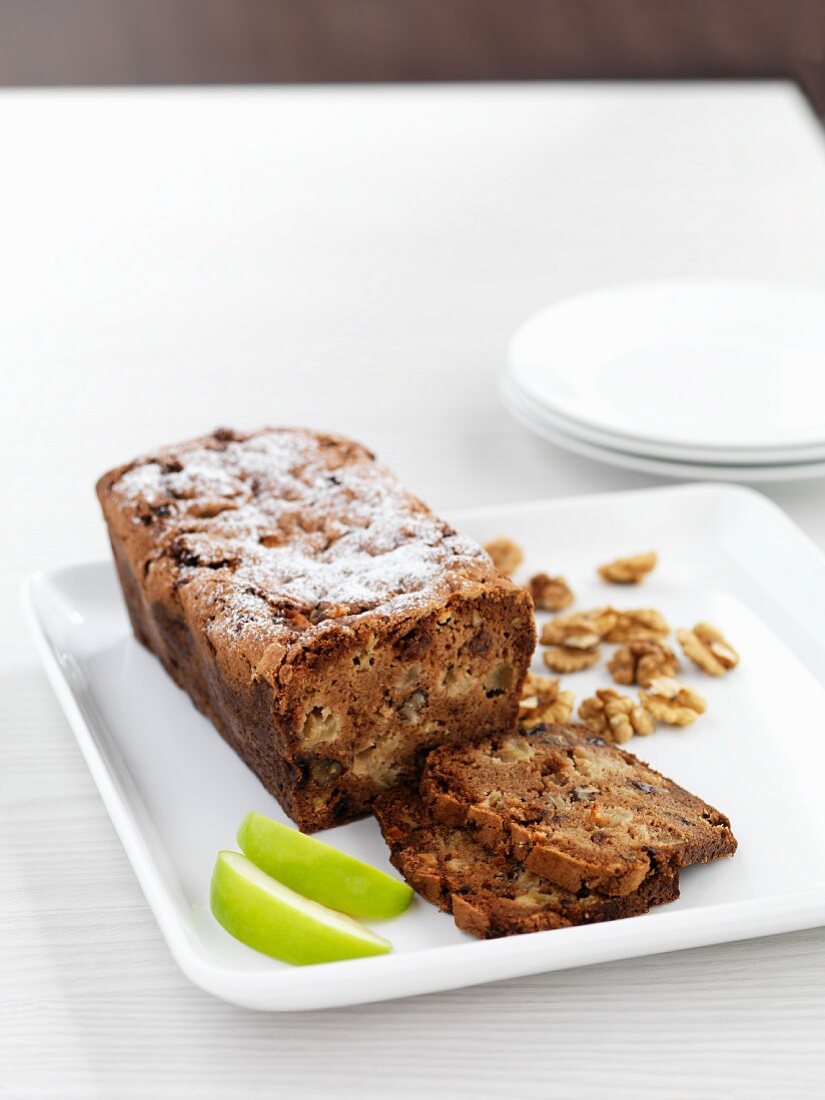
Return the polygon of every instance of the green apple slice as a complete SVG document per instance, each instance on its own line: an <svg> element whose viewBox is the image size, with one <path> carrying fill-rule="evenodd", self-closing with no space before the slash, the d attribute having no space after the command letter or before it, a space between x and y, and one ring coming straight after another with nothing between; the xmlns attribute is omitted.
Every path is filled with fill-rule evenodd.
<svg viewBox="0 0 825 1100"><path fill-rule="evenodd" d="M392 948L390 943L348 916L302 896L272 878L238 852L222 851L218 855L211 883L210 904L213 915L228 932L242 942L267 955L294 965L306 965L388 953Z"/></svg>
<svg viewBox="0 0 825 1100"><path fill-rule="evenodd" d="M238 830L237 839L242 851L257 866L292 889L315 901L353 916L371 919L384 919L397 916L409 906L413 893L409 886L372 866L258 813L251 812L246 815Z"/></svg>

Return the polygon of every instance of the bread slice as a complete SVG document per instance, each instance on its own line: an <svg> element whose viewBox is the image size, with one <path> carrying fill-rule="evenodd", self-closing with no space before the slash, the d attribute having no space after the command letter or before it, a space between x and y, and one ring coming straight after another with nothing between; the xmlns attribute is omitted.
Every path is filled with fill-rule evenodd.
<svg viewBox="0 0 825 1100"><path fill-rule="evenodd" d="M467 746L435 749L427 758L419 789L434 818L445 825L467 826L486 848L512 856L531 871L572 892L587 890L622 898L637 890L650 874L671 874L690 864L709 861L734 853L737 844L726 816L615 745L607 743L585 726L552 724Z"/></svg>
<svg viewBox="0 0 825 1100"><path fill-rule="evenodd" d="M380 796L373 808L391 852L391 861L412 887L433 904L452 913L459 928L483 939L617 919L644 913L655 904L674 900L679 894L678 873L650 874L639 889L621 898L609 898L585 890L576 895L540 877L501 853L492 853L477 842L467 829L436 823L418 794L409 788L398 787Z"/></svg>

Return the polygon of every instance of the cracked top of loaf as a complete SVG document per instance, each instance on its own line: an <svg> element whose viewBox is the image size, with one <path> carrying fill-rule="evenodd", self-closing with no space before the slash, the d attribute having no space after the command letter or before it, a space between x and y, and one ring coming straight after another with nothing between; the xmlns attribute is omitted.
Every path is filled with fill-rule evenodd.
<svg viewBox="0 0 825 1100"><path fill-rule="evenodd" d="M282 663L289 645L353 626L367 617L419 617L456 593L469 594L490 586L510 586L480 547L459 534L407 490L366 448L345 438L298 429L267 429L247 434L224 430L147 454L104 475L96 486L108 523L125 548L129 563L152 602L181 601L189 612L203 619L212 643L240 646L260 674Z"/></svg>

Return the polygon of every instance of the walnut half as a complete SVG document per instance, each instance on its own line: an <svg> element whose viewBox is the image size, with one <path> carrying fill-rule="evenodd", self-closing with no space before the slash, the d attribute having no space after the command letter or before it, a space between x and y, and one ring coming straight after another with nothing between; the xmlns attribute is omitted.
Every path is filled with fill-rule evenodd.
<svg viewBox="0 0 825 1100"><path fill-rule="evenodd" d="M598 646L591 648L580 648L572 646L551 646L544 650L543 659L547 668L558 673L571 673L584 670L593 666L599 661L601 654Z"/></svg>
<svg viewBox="0 0 825 1100"><path fill-rule="evenodd" d="M660 676L673 676L678 669L678 662L672 650L661 642L648 640L628 642L617 649L607 666L614 681L624 685L637 684L647 687L653 678Z"/></svg>
<svg viewBox="0 0 825 1100"><path fill-rule="evenodd" d="M603 580L616 584L637 584L657 566L658 558L656 552L649 552L625 558L621 558L599 567L597 571Z"/></svg>
<svg viewBox="0 0 825 1100"><path fill-rule="evenodd" d="M563 723L569 719L573 709L574 697L572 692L561 690L558 679L528 672L522 691L522 695L519 706L519 718L522 725L528 729L541 724L557 722Z"/></svg>
<svg viewBox="0 0 825 1100"><path fill-rule="evenodd" d="M677 637L686 656L697 666L711 676L719 676L736 667L739 662L739 655L729 644L722 633L710 624L702 621L691 630L681 629L677 631Z"/></svg>
<svg viewBox="0 0 825 1100"><path fill-rule="evenodd" d="M579 716L598 733L613 742L623 743L629 740L635 733L645 735L652 733L654 726L652 717L644 707L611 688L597 690L594 696L583 700L579 708Z"/></svg>
<svg viewBox="0 0 825 1100"><path fill-rule="evenodd" d="M580 648L591 648L599 643L616 624L617 614L611 608L599 608L588 611L576 612L562 616L558 616L543 625L540 640L543 645L562 645Z"/></svg>
<svg viewBox="0 0 825 1100"><path fill-rule="evenodd" d="M543 659L547 667L558 673L570 673L592 667L600 658L600 643L606 631L612 627L616 620L615 614L609 607L559 616L544 624L541 634L541 643L550 647L544 651Z"/></svg>
<svg viewBox="0 0 825 1100"><path fill-rule="evenodd" d="M524 559L524 554L520 546L509 538L499 537L486 544L484 548L492 560L495 567L508 576L513 574Z"/></svg>
<svg viewBox="0 0 825 1100"><path fill-rule="evenodd" d="M538 573L530 578L527 587L532 597L537 610L556 612L562 611L571 605L574 600L574 595L563 577L552 577L545 573Z"/></svg>
<svg viewBox="0 0 825 1100"><path fill-rule="evenodd" d="M643 704L653 717L669 725L684 726L691 724L700 714L704 713L707 707L705 699L692 689L680 684L674 679L667 677L657 677L650 683L647 690L639 693Z"/></svg>
<svg viewBox="0 0 825 1100"><path fill-rule="evenodd" d="M603 636L607 642L616 643L645 640L660 640L668 636L670 628L663 616L656 609L642 609L614 611L615 619L614 626Z"/></svg>

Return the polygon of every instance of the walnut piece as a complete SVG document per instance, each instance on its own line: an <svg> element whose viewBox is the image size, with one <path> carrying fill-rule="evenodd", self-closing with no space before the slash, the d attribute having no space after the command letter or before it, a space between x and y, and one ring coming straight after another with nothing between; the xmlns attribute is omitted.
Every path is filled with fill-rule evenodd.
<svg viewBox="0 0 825 1100"><path fill-rule="evenodd" d="M541 643L550 647L543 654L544 663L553 671L563 673L578 671L592 667L600 658L600 643L603 636L615 623L615 614L609 609L604 608L558 616L542 626Z"/></svg>
<svg viewBox="0 0 825 1100"><path fill-rule="evenodd" d="M508 576L512 575L525 558L520 546L508 538L504 537L499 537L486 544L484 548L492 560L495 567Z"/></svg>
<svg viewBox="0 0 825 1100"><path fill-rule="evenodd" d="M525 738L511 735L503 739L498 749L492 755L493 760L503 763L514 763L532 759L535 753L534 746ZM490 797L491 806L497 802L501 803L506 801L501 791L492 791Z"/></svg>
<svg viewBox="0 0 825 1100"><path fill-rule="evenodd" d="M573 709L574 697L572 692L560 690L560 683L558 679L528 672L523 688L519 708L519 718L522 725L528 729L541 724L557 722L562 723L568 721Z"/></svg>
<svg viewBox="0 0 825 1100"><path fill-rule="evenodd" d="M585 649L591 649L597 645L616 624L617 614L609 608L600 608L589 611L576 612L563 616L558 616L543 625L540 640L543 645L564 646Z"/></svg>
<svg viewBox="0 0 825 1100"><path fill-rule="evenodd" d="M552 577L545 573L538 573L530 578L527 587L532 597L537 610L558 612L570 606L574 600L573 594L566 581L563 577Z"/></svg>
<svg viewBox="0 0 825 1100"><path fill-rule="evenodd" d="M559 645L561 646L552 646L544 650L543 659L546 666L551 670L558 673L571 673L589 668L596 664L600 658L600 650L597 645L592 648Z"/></svg>
<svg viewBox="0 0 825 1100"><path fill-rule="evenodd" d="M649 552L625 558L621 558L599 567L597 571L605 581L616 584L637 584L657 566L658 558L656 552Z"/></svg>
<svg viewBox="0 0 825 1100"><path fill-rule="evenodd" d="M672 677L677 671L679 666L676 656L668 646L656 641L643 640L626 643L616 650L607 667L614 681L624 685L637 684L647 687L655 677L661 676Z"/></svg>
<svg viewBox="0 0 825 1100"><path fill-rule="evenodd" d="M611 688L597 690L595 695L584 700L579 707L579 716L593 729L608 740L618 743L626 743L635 733L645 735L653 732L654 725L652 717L644 707Z"/></svg>
<svg viewBox="0 0 825 1100"><path fill-rule="evenodd" d="M670 628L663 616L657 611L653 609L634 609L630 610L614 611L615 619L614 625L604 636L605 641L615 643L621 643L644 640L660 640L668 636Z"/></svg>
<svg viewBox="0 0 825 1100"><path fill-rule="evenodd" d="M707 705L703 697L692 689L680 684L674 679L667 677L656 677L649 685L647 690L639 693L643 704L653 717L669 725L686 726L690 724L701 714L705 712Z"/></svg>
<svg viewBox="0 0 825 1100"><path fill-rule="evenodd" d="M736 667L739 662L739 655L730 645L720 631L707 622L697 624L692 630L683 629L677 630L677 637L686 656L697 666L711 676L719 676Z"/></svg>

